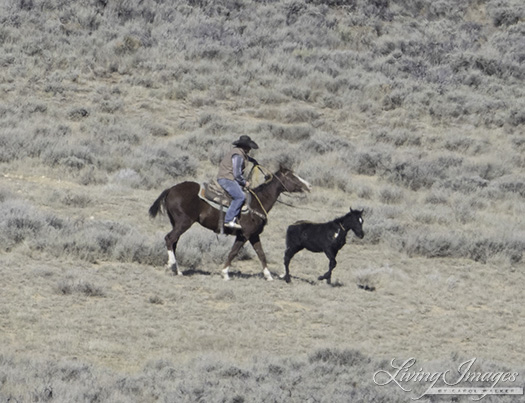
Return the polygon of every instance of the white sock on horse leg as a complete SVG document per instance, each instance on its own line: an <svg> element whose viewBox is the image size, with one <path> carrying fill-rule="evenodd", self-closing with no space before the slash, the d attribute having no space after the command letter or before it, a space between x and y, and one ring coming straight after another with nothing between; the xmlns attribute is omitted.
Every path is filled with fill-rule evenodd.
<svg viewBox="0 0 525 403"><path fill-rule="evenodd" d="M184 274L180 271L178 266L177 263L174 252L170 250L168 250L168 269L174 270L173 269L175 266L177 275L182 275Z"/></svg>

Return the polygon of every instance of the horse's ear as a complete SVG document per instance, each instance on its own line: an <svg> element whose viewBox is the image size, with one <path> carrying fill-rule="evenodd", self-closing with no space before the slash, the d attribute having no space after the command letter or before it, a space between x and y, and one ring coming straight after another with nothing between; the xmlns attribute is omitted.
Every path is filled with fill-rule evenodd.
<svg viewBox="0 0 525 403"><path fill-rule="evenodd" d="M289 171L293 171L294 159L295 158L290 155L283 155L285 156L280 156L278 159L279 167L279 171L285 173Z"/></svg>
<svg viewBox="0 0 525 403"><path fill-rule="evenodd" d="M352 212L353 211L351 207L350 207L349 211Z"/></svg>

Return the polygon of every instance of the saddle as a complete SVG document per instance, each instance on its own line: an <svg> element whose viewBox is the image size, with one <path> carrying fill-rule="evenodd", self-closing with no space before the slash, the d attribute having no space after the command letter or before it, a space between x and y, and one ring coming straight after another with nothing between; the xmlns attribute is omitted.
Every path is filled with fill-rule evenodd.
<svg viewBox="0 0 525 403"><path fill-rule="evenodd" d="M210 182L206 182L202 183L198 194L200 198L221 211L224 208L228 208L231 203L232 199L230 195L215 181ZM249 208L248 208L251 198L251 194L245 191L246 200L241 209L241 213L247 212Z"/></svg>

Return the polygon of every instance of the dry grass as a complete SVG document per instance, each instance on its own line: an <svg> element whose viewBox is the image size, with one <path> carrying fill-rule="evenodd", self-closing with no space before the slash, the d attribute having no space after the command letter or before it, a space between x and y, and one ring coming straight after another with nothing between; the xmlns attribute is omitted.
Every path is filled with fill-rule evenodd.
<svg viewBox="0 0 525 403"><path fill-rule="evenodd" d="M520 270L489 263L481 264L468 259L433 259L410 257L383 244L354 243L353 239L339 254L333 287L317 283L316 277L326 270L327 260L324 256L305 253L298 254L292 263L292 285L282 281L266 282L262 278L256 257L235 263L232 282L224 282L219 275L220 258L211 261L207 256L195 271L188 266L184 277L172 277L163 267L101 260L93 264L74 257L56 259L48 251L36 252L21 244L17 251L0 255L4 286L0 301L3 311L1 327L4 335L1 354L22 369L29 356L37 373L4 382L3 396L29 396L26 382L40 382L32 391L43 397L46 387L53 388L57 401L67 401L67 396L83 399L96 389L102 398L130 399L119 383L127 378L136 390L147 395L155 385L165 386L173 392L183 387L171 377L161 378L161 369L150 372L148 365L173 368L188 382L192 382L201 365L211 365L210 376L222 378L230 366L248 371L250 376L233 376L237 383L225 385L226 396L262 400L261 388L249 389L255 372L266 373L276 365L293 381L293 368L288 359L302 363L299 371L304 376L315 370L303 360L324 349L337 351L359 350L359 366L352 379L379 399L403 399L407 396L390 389L376 387L371 380L372 374L384 365L381 361L397 357L416 357L424 366L441 359L444 366L456 362L449 357L476 357L486 363L497 362L514 369L522 365L525 354L521 341L522 316ZM149 232L160 238L168 223L127 215L117 202L123 195L119 193L104 198L102 190L92 186L91 198L99 195L98 201L80 209L67 207L60 213L78 219L117 219L135 225L139 232ZM301 210L277 204L263 239L272 271L281 273L284 244L280 236L290 219L305 216ZM45 196L50 180L20 178L9 180L9 188L22 190L28 199ZM193 239L210 239L208 256L219 256L225 248L223 240L194 227L180 246L182 255ZM305 209L310 218L319 221L326 218L321 190L317 195L292 202ZM145 211L155 192L138 191L125 202L131 211ZM65 372L84 365L82 373L62 384L48 365L57 365ZM56 181L54 190L68 188L71 193L78 191L78 185ZM343 401L350 390L333 391L333 401ZM298 399L306 385L289 386ZM343 366L334 373L351 374L350 368ZM333 209L343 208L344 203L334 198ZM63 393L64 384L77 391L69 395ZM184 401L193 401L195 390L191 390ZM274 395L278 402L287 400L285 395ZM144 401L156 401L150 394ZM84 387L90 378L91 389ZM210 396L208 401L221 401ZM150 379L146 385L140 379Z"/></svg>

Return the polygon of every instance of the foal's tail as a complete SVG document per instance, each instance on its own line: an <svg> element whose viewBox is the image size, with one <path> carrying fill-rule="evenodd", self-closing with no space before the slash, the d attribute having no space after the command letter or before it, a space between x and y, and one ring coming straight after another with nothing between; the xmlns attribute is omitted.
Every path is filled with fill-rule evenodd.
<svg viewBox="0 0 525 403"><path fill-rule="evenodd" d="M165 210L165 200L170 189L165 189L160 195L151 206L149 209L149 214L152 218L156 217L160 210L160 212L161 212Z"/></svg>

